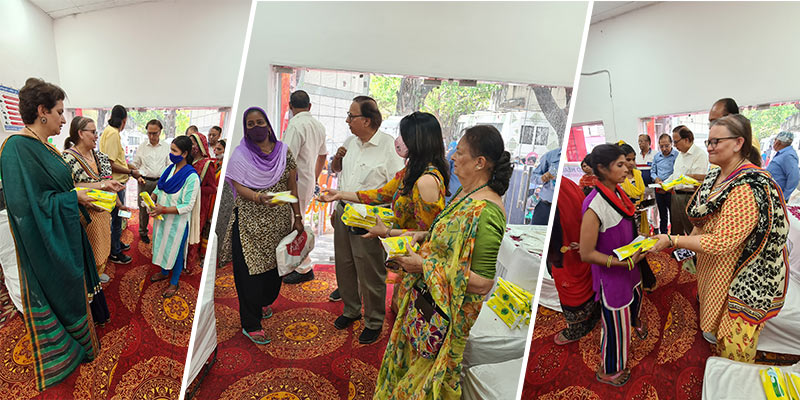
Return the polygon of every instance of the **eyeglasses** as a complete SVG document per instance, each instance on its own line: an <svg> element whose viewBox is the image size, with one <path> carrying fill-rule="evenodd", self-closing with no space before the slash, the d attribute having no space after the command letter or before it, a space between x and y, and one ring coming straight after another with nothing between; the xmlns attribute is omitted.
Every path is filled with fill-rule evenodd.
<svg viewBox="0 0 800 400"><path fill-rule="evenodd" d="M705 141L707 148L716 147L719 143L720 141L730 139L736 139L739 137L723 137L725 138L710 139Z"/></svg>
<svg viewBox="0 0 800 400"><path fill-rule="evenodd" d="M363 115L356 115L352 114L349 112L347 112L347 118L345 119L352 120L359 117L366 117Z"/></svg>

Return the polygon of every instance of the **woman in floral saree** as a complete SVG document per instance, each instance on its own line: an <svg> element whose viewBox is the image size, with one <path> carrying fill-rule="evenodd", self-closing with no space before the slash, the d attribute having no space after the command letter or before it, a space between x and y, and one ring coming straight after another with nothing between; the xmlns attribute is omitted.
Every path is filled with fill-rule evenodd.
<svg viewBox="0 0 800 400"><path fill-rule="evenodd" d="M512 170L509 153L505 151L501 134L492 126L476 126L466 130L453 156L454 170L462 185L449 204L434 220L420 251L394 260L412 277L417 278L400 301L399 311L382 362L376 387L375 399L457 399L461 397L461 366L466 340L483 304L483 299L493 285L497 254L505 229L505 217L501 196L507 189ZM437 314L429 320L439 326L438 336L419 329L421 312L416 306L423 299L427 299ZM449 318L449 325L443 329L441 321Z"/></svg>

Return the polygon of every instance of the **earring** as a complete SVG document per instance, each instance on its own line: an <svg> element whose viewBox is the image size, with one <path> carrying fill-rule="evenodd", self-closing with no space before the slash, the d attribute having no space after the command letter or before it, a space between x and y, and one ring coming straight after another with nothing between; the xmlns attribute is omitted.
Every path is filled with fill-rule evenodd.
<svg viewBox="0 0 800 400"><path fill-rule="evenodd" d="M44 117L41 118L41 123L44 124L47 122L47 119Z"/></svg>

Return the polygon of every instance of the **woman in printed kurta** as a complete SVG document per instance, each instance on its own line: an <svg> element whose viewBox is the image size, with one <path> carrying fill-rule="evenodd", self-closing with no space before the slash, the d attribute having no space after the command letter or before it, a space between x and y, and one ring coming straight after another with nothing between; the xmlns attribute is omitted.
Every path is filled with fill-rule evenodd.
<svg viewBox="0 0 800 400"><path fill-rule="evenodd" d="M789 226L782 194L779 187L766 171L760 167L761 157L752 144L752 133L749 120L741 115L731 115L715 120L710 130L708 144L710 163L719 166L708 173L703 183L690 200L687 211L694 228L691 236L658 235L659 241L653 251L672 246L698 252L697 276L700 305L700 326L707 340L717 342L717 352L720 356L743 362L754 362L759 334L767 320L778 314L785 299L788 271L786 243Z"/></svg>
<svg viewBox="0 0 800 400"><path fill-rule="evenodd" d="M170 283L162 296L166 298L173 296L178 290L179 277L186 264L185 256L188 249L188 239L191 228L193 213L199 208L200 182L196 172L191 166L191 143L188 137L182 136L174 139L171 145L170 161L174 162L163 171L156 188L153 192L153 199L156 203L155 209L149 210L150 215L154 217L161 216L164 220L154 219L152 248L153 256L152 262L162 268L161 272L156 272L150 279L154 282L167 279L172 271Z"/></svg>
<svg viewBox="0 0 800 400"><path fill-rule="evenodd" d="M273 315L269 306L278 298L282 281L277 270L276 249L279 242L293 230L304 235L302 216L298 203L285 204L272 204L269 192L289 191L296 197L297 193L296 164L291 152L285 144L277 140L265 112L261 108L253 107L245 111L243 117L244 137L227 162L226 182L233 187L234 209L220 252L223 260L232 259L234 278L239 304L239 311L243 334L256 344L268 344L270 340L262 328L261 320Z"/></svg>
<svg viewBox="0 0 800 400"><path fill-rule="evenodd" d="M379 236L384 237L401 235L406 231L427 231L434 219L444 207L449 181L449 165L444 157L444 148L440 125L432 114L419 112L415 112L402 119L399 125L401 134L394 143L399 156L407 160L407 166L401 170L383 188L354 192L341 192L334 190L327 191L320 196L320 200L327 202L339 200L372 205L390 204L397 220L392 227L387 227L382 224L371 230L370 236ZM392 307L396 312L398 303L415 279L402 279L403 284L396 285L392 300Z"/></svg>
<svg viewBox="0 0 800 400"><path fill-rule="evenodd" d="M627 367L632 328L641 340L647 337L647 329L639 317L642 295L641 274L637 263L644 258L640 251L623 261L614 256L613 250L631 242L635 238L634 220L635 206L618 185L626 179L628 168L623 152L618 145L603 144L594 148L591 154L591 165L600 182L583 202L583 216L579 245L582 262L590 263L595 300L600 301L602 326L601 341L601 354L602 364L596 374L598 381L616 386L623 386L630 379L630 371Z"/></svg>
<svg viewBox="0 0 800 400"><path fill-rule="evenodd" d="M89 311L90 301L102 292L94 261L94 256L85 229L89 217L86 208L94 208L92 200L85 192L75 192L71 171L58 150L47 143L47 137L59 134L61 127L65 122L63 117L65 92L56 86L31 77L19 92L21 115L26 126L23 131L8 138L0 150L0 172L3 178L4 196L19 263L24 323L30 339L34 377L38 389L43 390L62 381L83 362L92 360L98 354L100 343L96 336L92 317Z"/></svg>
<svg viewBox="0 0 800 400"><path fill-rule="evenodd" d="M95 189L116 193L121 190L122 185L111 179L112 171L110 159L104 153L94 150L97 140L97 133L95 123L88 117L77 116L71 121L70 136L66 139L63 158L71 168L75 185ZM111 215L109 211L101 209L97 210L88 210L91 220L86 229L94 254L98 274L103 282L108 282L109 276L104 274L106 263L110 253ZM117 206L121 209L130 210L117 198Z"/></svg>
<svg viewBox="0 0 800 400"><path fill-rule="evenodd" d="M417 255L412 250L410 256L395 259L408 274L405 279L415 278L409 289L401 299L397 317L382 361L374 399L459 399L461 395L461 364L467 338L483 304L483 297L492 287L498 250L505 230L505 217L500 196L506 191L512 170L509 153L503 150L502 138L497 130L490 126L477 126L467 129L454 154L454 174L459 178L462 185L449 204L434 220L429 231L429 239L425 241ZM424 334L416 331L415 298L420 297L417 285L427 287L436 306L448 317L450 322L439 349L421 348Z"/></svg>

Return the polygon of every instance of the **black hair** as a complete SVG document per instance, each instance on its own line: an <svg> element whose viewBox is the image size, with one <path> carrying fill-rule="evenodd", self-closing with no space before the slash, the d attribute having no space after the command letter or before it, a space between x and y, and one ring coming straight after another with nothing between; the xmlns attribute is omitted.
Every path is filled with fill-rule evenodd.
<svg viewBox="0 0 800 400"><path fill-rule="evenodd" d="M370 119L370 127L374 129L379 129L382 123L382 115L378 107L376 100L371 97L361 95L363 96L357 96L352 100L359 105L361 115L369 119Z"/></svg>
<svg viewBox="0 0 800 400"><path fill-rule="evenodd" d="M694 137L693 133L689 128L684 125L680 125L676 127L675 127L672 132L675 133L677 132L681 138L686 139L692 142L694 141Z"/></svg>
<svg viewBox="0 0 800 400"><path fill-rule="evenodd" d="M643 137L641 136L645 137L648 143L648 144L652 144L652 142L650 136L646 134L641 134L638 136Z"/></svg>
<svg viewBox="0 0 800 400"><path fill-rule="evenodd" d="M449 186L449 164L445 158L445 152L441 126L434 115L417 111L406 116L399 123L400 134L404 143L408 149L408 162L400 195L407 195L411 193L416 182L423 174L429 165L433 165L443 177L445 189Z"/></svg>
<svg viewBox="0 0 800 400"><path fill-rule="evenodd" d="M737 104L734 99L730 98L723 98L716 101L714 105L718 104L722 104L725 111L725 115L735 114L739 114L739 108Z"/></svg>
<svg viewBox="0 0 800 400"><path fill-rule="evenodd" d="M581 164L586 164L586 165L591 167L591 153L590 153L586 155L581 162Z"/></svg>
<svg viewBox="0 0 800 400"><path fill-rule="evenodd" d="M213 127L209 128L209 132L211 130L215 130L219 132L221 135L222 131L222 128L218 126L211 126Z"/></svg>
<svg viewBox="0 0 800 400"><path fill-rule="evenodd" d="M620 143L622 144L618 144L618 145L623 152L626 157L629 154L635 154L635 149L634 151L633 147L626 143Z"/></svg>
<svg viewBox="0 0 800 400"><path fill-rule="evenodd" d="M192 155L192 151L193 141L188 136L182 135L184 136L179 136L173 139L172 143L176 145L181 151L187 153L186 160L188 164L192 164L194 160Z"/></svg>
<svg viewBox="0 0 800 400"><path fill-rule="evenodd" d="M601 166L608 168L621 156L625 155L623 151L619 145L611 144L602 144L595 147L590 154L590 165L592 168L594 175L601 179L605 177L600 173L599 168Z"/></svg>
<svg viewBox="0 0 800 400"><path fill-rule="evenodd" d="M28 78L25 84L20 90L18 94L19 100L19 109L22 119L25 124L33 124L38 117L38 109L39 105L44 106L49 112L59 101L63 101L66 97L65 92L59 87L55 85L38 78Z"/></svg>
<svg viewBox="0 0 800 400"><path fill-rule="evenodd" d="M513 170L510 161L510 153L504 149L504 145L502 137L499 131L494 126L486 125L477 125L466 129L462 138L469 145L469 149L473 157L484 156L489 162L492 169L492 175L488 183L489 188L501 196L507 191Z"/></svg>
<svg viewBox="0 0 800 400"><path fill-rule="evenodd" d="M301 90L297 90L290 95L289 103L291 107L301 109L310 108L310 100L309 96L306 91Z"/></svg>
<svg viewBox="0 0 800 400"><path fill-rule="evenodd" d="M189 135L189 131L192 130L196 131L194 132L199 132L199 130L197 126L195 125L190 125L186 130L184 134L185 135Z"/></svg>
<svg viewBox="0 0 800 400"><path fill-rule="evenodd" d="M659 137L659 141L663 138L667 137L669 141L671 144L673 140L671 135L666 133L662 133Z"/></svg>
<svg viewBox="0 0 800 400"><path fill-rule="evenodd" d="M119 129L122 125L123 120L127 119L127 111L125 107L121 105L115 105L111 111L111 116L109 120L108 119L108 124L113 127Z"/></svg>
<svg viewBox="0 0 800 400"><path fill-rule="evenodd" d="M217 141L217 144L221 144L224 149L226 146L226 141L225 139L221 139Z"/></svg>
<svg viewBox="0 0 800 400"><path fill-rule="evenodd" d="M160 121L156 119L153 119L146 123L145 129L151 125L155 125L158 126L159 130L163 130L163 126L161 122Z"/></svg>

